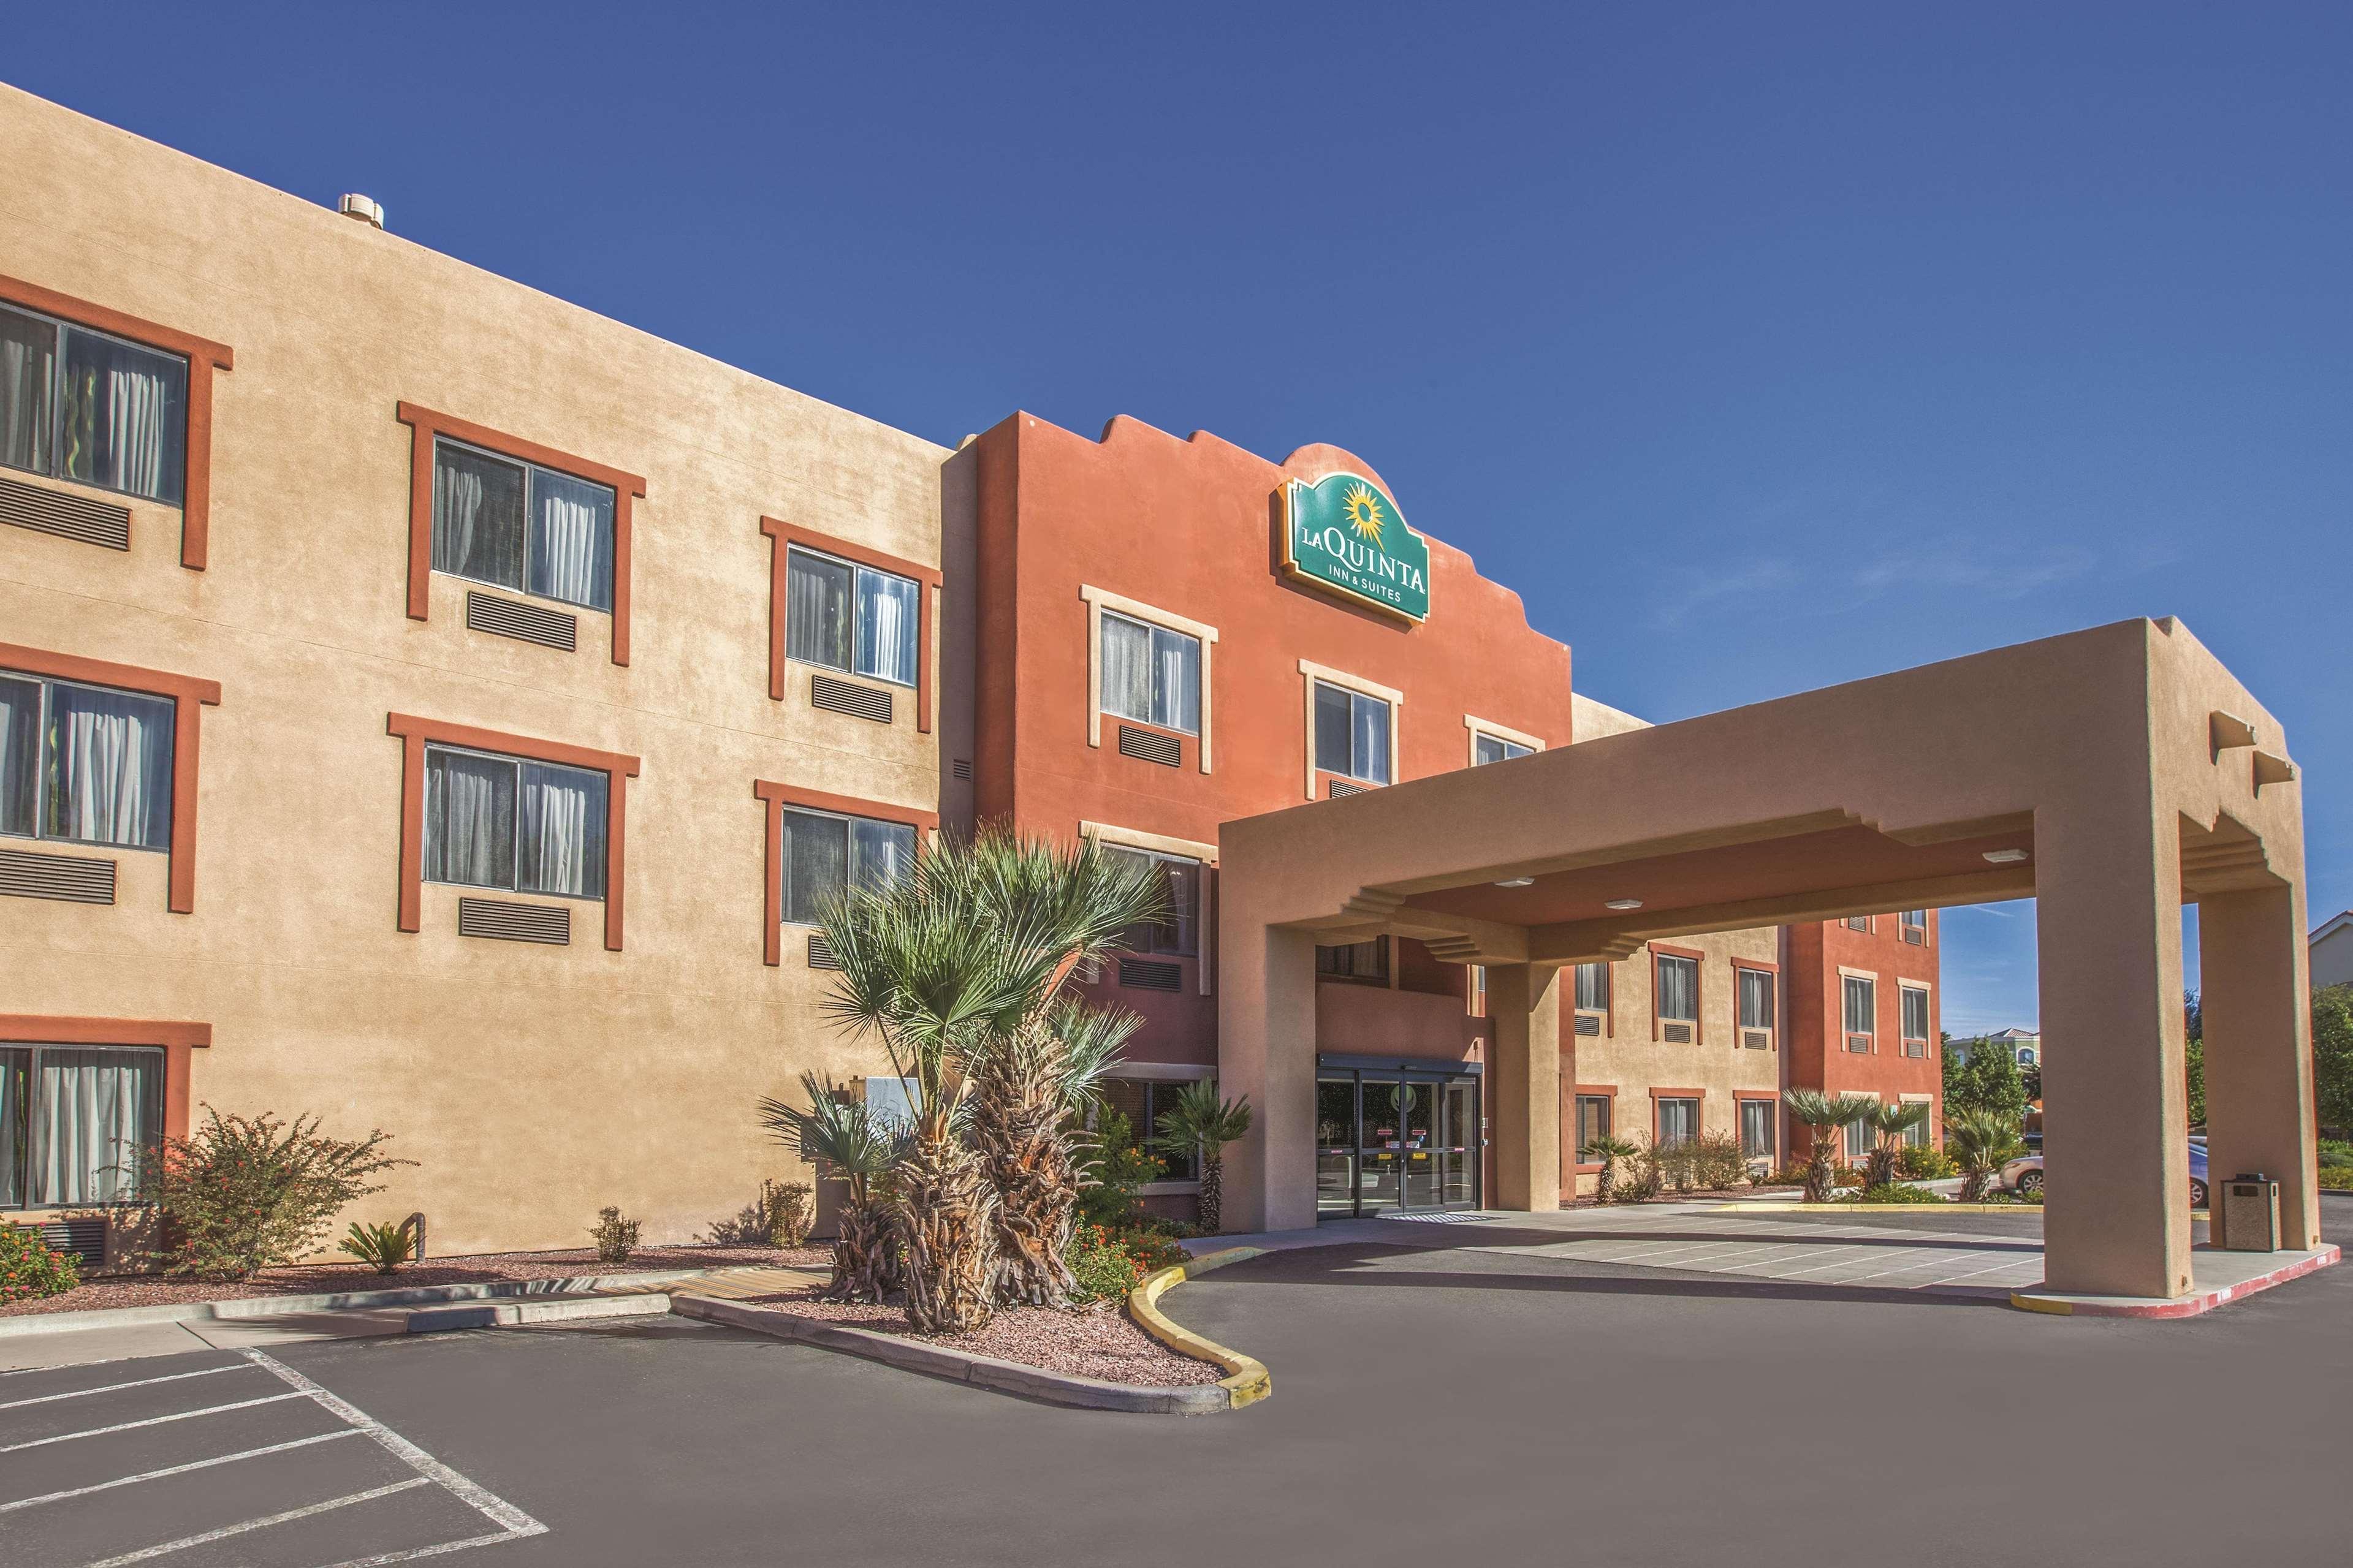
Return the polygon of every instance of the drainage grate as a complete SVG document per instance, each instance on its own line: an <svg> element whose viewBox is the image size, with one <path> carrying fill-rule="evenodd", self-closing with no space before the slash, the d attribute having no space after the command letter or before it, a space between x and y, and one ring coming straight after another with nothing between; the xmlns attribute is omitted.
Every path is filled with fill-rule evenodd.
<svg viewBox="0 0 2353 1568"><path fill-rule="evenodd" d="M1126 756L1175 768L1181 765L1182 754L1181 742L1175 737L1121 724L1119 728L1118 751Z"/></svg>
<svg viewBox="0 0 2353 1568"><path fill-rule="evenodd" d="M807 962L809 968L818 970L840 971L842 965L823 934L812 932L807 939Z"/></svg>
<svg viewBox="0 0 2353 1568"><path fill-rule="evenodd" d="M576 650L576 616L470 590L467 595L466 625L471 629L492 633L565 651Z"/></svg>
<svg viewBox="0 0 2353 1568"><path fill-rule="evenodd" d="M1692 1026L1686 1023L1670 1023L1662 1025L1662 1038L1669 1043L1687 1044L1692 1042L1693 1035Z"/></svg>
<svg viewBox="0 0 2353 1568"><path fill-rule="evenodd" d="M45 1222L39 1227L42 1241L50 1250L72 1254L83 1268L94 1270L103 1268L106 1262L109 1221L101 1216Z"/></svg>
<svg viewBox="0 0 2353 1568"><path fill-rule="evenodd" d="M816 673L812 678L811 698L814 707L886 724L892 721L893 703L891 692Z"/></svg>
<svg viewBox="0 0 2353 1568"><path fill-rule="evenodd" d="M97 859L13 850L0 850L0 895L109 905L116 902L116 863L110 859Z"/></svg>
<svg viewBox="0 0 2353 1568"><path fill-rule="evenodd" d="M459 928L460 935L554 945L569 944L571 911L568 907L517 903L461 896L459 910Z"/></svg>
<svg viewBox="0 0 2353 1568"><path fill-rule="evenodd" d="M1473 1212L1442 1211L1388 1212L1376 1216L1382 1219L1411 1223L1455 1224L1496 1223L1505 1216Z"/></svg>
<svg viewBox="0 0 2353 1568"><path fill-rule="evenodd" d="M129 550L131 514L127 508L0 478L0 521L120 551Z"/></svg>
<svg viewBox="0 0 2353 1568"><path fill-rule="evenodd" d="M1367 786L1346 783L1336 779L1329 782L1327 791L1327 798L1335 799L1366 793Z"/></svg>
<svg viewBox="0 0 2353 1568"><path fill-rule="evenodd" d="M1171 992L1180 991L1182 984L1182 968L1177 963L1145 960L1123 959L1120 963L1120 983L1123 987Z"/></svg>
<svg viewBox="0 0 2353 1568"><path fill-rule="evenodd" d="M1598 1037L1601 1032L1601 1020L1599 1016L1580 1016L1576 1018L1575 1034L1581 1037Z"/></svg>

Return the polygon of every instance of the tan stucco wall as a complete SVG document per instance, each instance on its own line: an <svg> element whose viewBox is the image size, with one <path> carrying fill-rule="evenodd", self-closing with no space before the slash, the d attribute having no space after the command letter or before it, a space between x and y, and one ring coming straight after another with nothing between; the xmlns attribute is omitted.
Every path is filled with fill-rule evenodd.
<svg viewBox="0 0 2353 1568"><path fill-rule="evenodd" d="M944 449L16 91L0 88L0 271L231 345L237 367L216 380L210 570L182 569L176 510L139 507L131 554L0 527L0 641L218 679L224 700L204 719L195 910L166 913L162 857L127 853L121 900L111 909L9 899L0 905L0 1012L210 1020L216 1043L195 1056L193 1099L233 1110L319 1113L336 1134L384 1127L418 1164L363 1207L365 1218L427 1211L436 1250L574 1244L607 1203L643 1218L648 1241L684 1238L744 1205L763 1175L790 1173L753 1122L754 1096L786 1092L804 1066L855 1074L880 1064L813 1016L818 988L791 941L780 969L762 963L764 817L754 779L931 809L939 802L937 737L917 733L908 693L891 728L809 708L804 671L783 703L767 697L771 544L757 529L764 513L927 564L941 561ZM396 930L403 748L385 730L393 710L643 757L628 790L626 951L604 951L596 905L577 910L568 949L459 938L453 889L426 888L420 932ZM583 613L579 652L567 655L465 629L462 584L436 578L429 624L406 618L411 432L394 418L403 399L646 478L636 510L632 664L612 665L602 616Z"/></svg>

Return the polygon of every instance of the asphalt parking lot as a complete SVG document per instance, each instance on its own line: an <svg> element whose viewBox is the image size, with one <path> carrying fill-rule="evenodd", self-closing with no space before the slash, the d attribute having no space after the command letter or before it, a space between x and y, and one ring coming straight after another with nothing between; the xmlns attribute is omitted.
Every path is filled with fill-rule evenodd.
<svg viewBox="0 0 2353 1568"><path fill-rule="evenodd" d="M2353 1268L2328 1269L2202 1318L2169 1322L2040 1317L1968 1299L1798 1278L1761 1279L1546 1254L1561 1237L1493 1226L1399 1226L1410 1247L1353 1244L1271 1255L1186 1284L1165 1303L1183 1321L1269 1363L1276 1396L1236 1415L1190 1420L1062 1411L682 1320L282 1346L268 1356L332 1400L232 1352L0 1377L0 1561L14 1568L141 1562L323 1568L455 1552L468 1564L1309 1563L1968 1563L2020 1559L2100 1565L2341 1561L2346 1534L2336 1494L2353 1352ZM282 1443L295 1446L91 1492L100 1483ZM2326 1200L2330 1239L2353 1235L2353 1200ZM164 1375L178 1381L51 1400L48 1395ZM155 1415L267 1398L271 1402L139 1426ZM1925 1217L1894 1215L1890 1238L1909 1246Z"/></svg>

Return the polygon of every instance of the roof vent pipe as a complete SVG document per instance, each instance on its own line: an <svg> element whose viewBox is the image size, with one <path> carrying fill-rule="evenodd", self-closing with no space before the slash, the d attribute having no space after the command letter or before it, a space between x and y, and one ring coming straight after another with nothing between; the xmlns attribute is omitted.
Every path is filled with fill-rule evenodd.
<svg viewBox="0 0 2353 1568"><path fill-rule="evenodd" d="M350 192L340 198L339 209L343 216L367 223L380 231L385 226L385 216L382 204L364 195Z"/></svg>

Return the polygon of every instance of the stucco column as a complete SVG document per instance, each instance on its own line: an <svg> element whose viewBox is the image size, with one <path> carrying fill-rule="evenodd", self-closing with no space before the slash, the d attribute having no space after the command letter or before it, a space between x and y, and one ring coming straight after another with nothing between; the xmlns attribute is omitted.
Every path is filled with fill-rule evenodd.
<svg viewBox="0 0 2353 1568"><path fill-rule="evenodd" d="M1486 1090L1488 1117L1495 1144L1496 1191L1488 1197L1489 1207L1534 1212L1557 1210L1561 1187L1560 1013L1554 966L1504 964L1488 970L1488 1005L1491 1030Z"/></svg>
<svg viewBox="0 0 2353 1568"><path fill-rule="evenodd" d="M2303 902L2297 888L2285 886L2211 895L2201 900L2200 927L2205 1050L2205 1080L2213 1241L2223 1242L2222 1186L2236 1173L2258 1171L2280 1182L2281 1247L2304 1250L2320 1246L2309 1008Z"/></svg>
<svg viewBox="0 0 2353 1568"><path fill-rule="evenodd" d="M1266 926L1250 918L1246 894L1237 897L1233 877L1220 915L1219 986L1219 1089L1225 1098L1247 1097L1253 1114L1249 1134L1227 1152L1224 1168L1223 1226L1229 1232L1259 1232L1311 1227L1315 1222L1314 1113L1316 1028L1314 942L1309 931Z"/></svg>
<svg viewBox="0 0 2353 1568"><path fill-rule="evenodd" d="M2153 808L2146 775L2119 782L2110 797L2066 811L2038 810L2034 835L2046 1140L2045 1278L2053 1291L2164 1298L2188 1294L2191 1288L2184 1079L2179 846L2172 813Z"/></svg>

